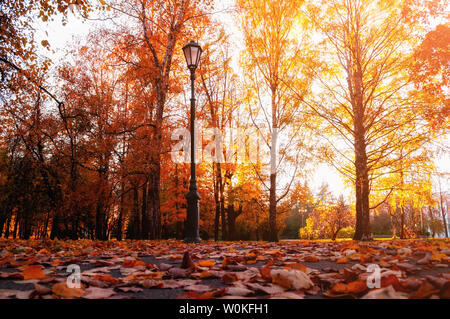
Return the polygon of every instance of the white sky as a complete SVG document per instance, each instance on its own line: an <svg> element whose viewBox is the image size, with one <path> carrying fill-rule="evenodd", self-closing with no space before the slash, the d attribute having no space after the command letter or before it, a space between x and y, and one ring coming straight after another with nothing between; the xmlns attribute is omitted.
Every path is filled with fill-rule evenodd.
<svg viewBox="0 0 450 319"><path fill-rule="evenodd" d="M42 39L47 39L52 47L50 52L42 48L42 54L48 56L54 61L54 65L65 58L65 49L70 45L78 38L83 38L87 36L90 30L94 29L102 22L84 20L78 15L69 14L67 26L63 26L60 17L56 17L54 22L41 23L36 34L36 39L39 44ZM315 193L324 182L329 184L330 190L336 197L343 193L345 197L350 196L351 190L346 187L338 172L332 167L326 164L319 164L313 175L309 178L308 183ZM242 39L236 22L230 17L229 13L223 12L223 9L228 9L232 8L234 0L226 0L220 1L216 9L220 12L215 16L219 19L222 20L226 27L227 32L231 35L232 47L238 48L242 46ZM450 173L450 154L447 153L438 158L435 163L439 171ZM239 53L237 49L234 55L232 65L236 72L239 72ZM449 188L448 182L444 182L442 188L448 192ZM442 144L449 146L448 139Z"/></svg>

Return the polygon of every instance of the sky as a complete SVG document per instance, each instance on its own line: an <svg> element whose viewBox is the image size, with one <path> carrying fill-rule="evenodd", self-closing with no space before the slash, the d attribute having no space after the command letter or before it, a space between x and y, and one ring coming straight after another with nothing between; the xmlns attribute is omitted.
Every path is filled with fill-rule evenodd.
<svg viewBox="0 0 450 319"><path fill-rule="evenodd" d="M48 56L54 62L54 66L58 65L58 61L64 60L66 49L78 39L82 39L88 35L90 30L93 30L99 26L99 21L89 21L82 18L76 13L68 15L68 23L63 27L60 17L56 17L54 21L50 21L45 23L40 22L37 30L36 39L39 44L42 39L48 39L51 47L50 52L42 48L41 54ZM308 184L312 189L316 193L323 183L328 183L330 191L337 197L341 194L348 198L351 196L351 189L344 185L343 180L338 172L334 168L324 163L317 166L315 172L309 177ZM224 23L227 31L231 36L232 47L239 48L242 44L242 39L236 21L230 16L229 11L233 6L233 0L227 0L223 1L218 1L217 12L215 16ZM435 164L440 172L450 173L450 154L447 152L436 159ZM235 71L239 73L239 50L235 51L232 65ZM441 181L443 190L449 191L449 179ZM440 143L449 147L449 139Z"/></svg>

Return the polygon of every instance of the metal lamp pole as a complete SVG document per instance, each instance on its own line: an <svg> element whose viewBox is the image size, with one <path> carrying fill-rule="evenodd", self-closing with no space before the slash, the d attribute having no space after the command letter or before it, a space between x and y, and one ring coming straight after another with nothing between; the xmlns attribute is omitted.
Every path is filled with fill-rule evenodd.
<svg viewBox="0 0 450 319"><path fill-rule="evenodd" d="M195 100L194 93L195 71L198 65L202 51L200 46L192 41L182 48L190 71L191 88L190 111L190 133L191 137L190 141L191 151L191 162L190 166L191 170L191 174L189 186L189 191L186 195L187 203L187 216L185 228L186 230L186 236L183 242L190 243L197 243L202 241L199 235L199 201L201 197L197 191L196 174L195 151Z"/></svg>

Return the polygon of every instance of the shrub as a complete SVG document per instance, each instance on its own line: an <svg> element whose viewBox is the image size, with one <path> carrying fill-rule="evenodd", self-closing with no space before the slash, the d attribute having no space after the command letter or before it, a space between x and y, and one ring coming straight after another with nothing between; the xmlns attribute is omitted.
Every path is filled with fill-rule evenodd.
<svg viewBox="0 0 450 319"><path fill-rule="evenodd" d="M355 231L356 230L352 227L351 226L343 228L338 232L337 238L353 238Z"/></svg>

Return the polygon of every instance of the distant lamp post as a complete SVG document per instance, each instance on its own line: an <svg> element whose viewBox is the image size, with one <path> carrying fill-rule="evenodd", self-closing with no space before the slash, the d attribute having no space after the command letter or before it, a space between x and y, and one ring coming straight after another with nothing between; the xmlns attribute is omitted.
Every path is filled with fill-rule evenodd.
<svg viewBox="0 0 450 319"><path fill-rule="evenodd" d="M190 132L191 138L190 142L191 148L191 175L189 187L189 192L186 194L187 204L186 235L184 242L189 243L197 243L202 241L199 235L199 201L201 198L197 191L196 176L195 149L195 132L194 128L195 124L195 102L194 91L195 71L199 64L202 51L201 47L196 42L192 41L183 47L183 51L186 59L187 65L190 71L191 87L191 97L190 120Z"/></svg>

